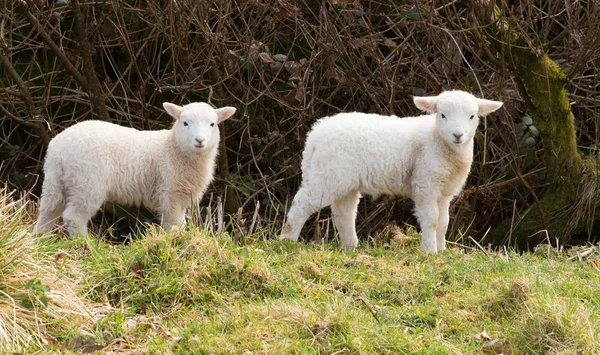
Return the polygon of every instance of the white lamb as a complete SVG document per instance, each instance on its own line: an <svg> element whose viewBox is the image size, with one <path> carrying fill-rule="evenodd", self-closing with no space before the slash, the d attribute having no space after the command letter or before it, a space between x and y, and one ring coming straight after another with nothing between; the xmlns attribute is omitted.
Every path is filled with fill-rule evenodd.
<svg viewBox="0 0 600 355"><path fill-rule="evenodd" d="M191 103L182 107L171 103L164 103L163 107L175 120L171 130L141 131L101 121L86 121L73 125L56 136L49 144L44 165L45 178L43 183L39 218L33 232L42 233L50 230L61 213L69 235L86 234L89 220L99 209L105 201L138 206L142 205L157 212L164 226L180 225L185 222L185 210L194 201L199 200L213 178L215 159L220 138L218 124L233 115L237 109L231 107L215 108L205 103Z"/></svg>
<svg viewBox="0 0 600 355"><path fill-rule="evenodd" d="M414 97L415 106L431 114L416 117L402 118L360 113L342 113L319 120L308 134L302 161L302 184L294 199L280 238L296 241L307 218L320 208L331 205L335 223L344 248L357 247L358 241L355 229L355 217L361 193L372 195L389 194L411 197L415 204L415 213L423 233L421 251L429 252L445 250L445 236L449 220L449 203L461 190L467 178L473 159L474 137L479 121L478 116L485 115L502 107L502 102L479 99L466 92L458 91L448 91L432 97Z"/></svg>

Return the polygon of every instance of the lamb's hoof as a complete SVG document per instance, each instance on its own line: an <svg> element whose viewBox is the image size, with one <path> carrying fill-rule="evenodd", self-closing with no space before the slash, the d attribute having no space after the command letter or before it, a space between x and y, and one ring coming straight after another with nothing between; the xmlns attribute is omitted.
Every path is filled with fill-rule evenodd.
<svg viewBox="0 0 600 355"><path fill-rule="evenodd" d="M347 244L346 243L342 243L342 247L344 251L353 251L357 249L358 245L358 240L357 240Z"/></svg>
<svg viewBox="0 0 600 355"><path fill-rule="evenodd" d="M420 249L422 252L427 253L436 253L438 251L436 247L437 246L426 246L422 245Z"/></svg>
<svg viewBox="0 0 600 355"><path fill-rule="evenodd" d="M298 240L294 238L293 237L282 234L283 235L280 235L279 239L280 241L289 240L293 242L295 242Z"/></svg>

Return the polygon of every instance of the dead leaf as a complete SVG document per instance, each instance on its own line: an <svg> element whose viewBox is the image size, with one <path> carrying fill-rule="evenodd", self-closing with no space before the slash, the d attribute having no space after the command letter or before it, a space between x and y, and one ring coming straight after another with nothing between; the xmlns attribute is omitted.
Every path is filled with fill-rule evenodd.
<svg viewBox="0 0 600 355"><path fill-rule="evenodd" d="M395 41L391 39L387 38L384 41L384 45L388 47L395 47L396 45Z"/></svg>
<svg viewBox="0 0 600 355"><path fill-rule="evenodd" d="M487 333L484 328L482 331L474 336L475 340L479 342L486 340L492 340L492 339Z"/></svg>
<svg viewBox="0 0 600 355"><path fill-rule="evenodd" d="M302 81L299 81L298 83L298 87L296 91L295 99L300 103L303 103L305 100L305 89L304 85Z"/></svg>
<svg viewBox="0 0 600 355"><path fill-rule="evenodd" d="M54 261L57 263L61 262L64 258L65 257L65 253L61 251L60 251L55 254Z"/></svg>
<svg viewBox="0 0 600 355"><path fill-rule="evenodd" d="M294 5L283 3L282 2L280 8L277 9L273 11L273 16L276 20L281 21L285 20L289 18L294 18L300 14L300 8Z"/></svg>
<svg viewBox="0 0 600 355"><path fill-rule="evenodd" d="M125 328L123 329L130 331L134 329L137 325L137 319L133 318L130 318L126 320L123 327Z"/></svg>
<svg viewBox="0 0 600 355"><path fill-rule="evenodd" d="M73 350L80 353L91 353L95 352L104 348L105 347L99 344L96 344L95 339L92 335L82 334L70 340L66 344L66 348Z"/></svg>
<svg viewBox="0 0 600 355"><path fill-rule="evenodd" d="M296 61L288 61L284 63L284 65L288 73L293 76L295 75L299 75L302 64Z"/></svg>
<svg viewBox="0 0 600 355"><path fill-rule="evenodd" d="M57 339L51 335L47 334L41 334L40 337L43 345L46 346L52 346L55 344L56 344Z"/></svg>
<svg viewBox="0 0 600 355"><path fill-rule="evenodd" d="M256 63L258 61L259 57L259 51L260 49L263 45L263 43L259 41L253 41L248 51L248 62L252 63Z"/></svg>
<svg viewBox="0 0 600 355"><path fill-rule="evenodd" d="M269 63L273 63L274 61L270 54L266 52L262 52L258 55L261 62L266 64Z"/></svg>
<svg viewBox="0 0 600 355"><path fill-rule="evenodd" d="M325 72L324 75L324 77L331 80L332 79L338 80L338 74L334 67L328 67Z"/></svg>
<svg viewBox="0 0 600 355"><path fill-rule="evenodd" d="M134 277L138 278L139 279L143 279L143 264L141 261L137 261L133 263L130 268L130 273L134 275Z"/></svg>
<svg viewBox="0 0 600 355"><path fill-rule="evenodd" d="M280 61L276 61L268 64L272 73L276 75L277 74L280 72L283 67L283 63L279 62Z"/></svg>
<svg viewBox="0 0 600 355"><path fill-rule="evenodd" d="M286 61L288 57L286 56L288 55L280 54L276 54L271 57L276 61L282 63Z"/></svg>
<svg viewBox="0 0 600 355"><path fill-rule="evenodd" d="M502 355L504 352L504 346L503 342L497 339L495 339L488 342L482 346L482 352L485 354L491 354Z"/></svg>
<svg viewBox="0 0 600 355"><path fill-rule="evenodd" d="M182 338L183 337L174 335L176 332L177 334L177 328L176 330L175 328L170 331L169 330L165 330L165 334L166 334L168 340L171 340L175 342L178 342L182 340Z"/></svg>

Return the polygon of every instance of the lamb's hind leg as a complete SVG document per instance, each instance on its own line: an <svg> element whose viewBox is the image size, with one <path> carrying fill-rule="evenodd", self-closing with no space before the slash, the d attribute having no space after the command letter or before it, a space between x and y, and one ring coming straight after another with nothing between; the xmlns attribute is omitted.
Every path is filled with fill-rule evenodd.
<svg viewBox="0 0 600 355"><path fill-rule="evenodd" d="M34 233L42 233L49 232L58 218L59 218L65 207L65 198L63 188L60 179L60 172L56 169L46 169L46 174L42 189L42 195L40 200L39 213L39 217L34 229Z"/></svg>
<svg viewBox="0 0 600 355"><path fill-rule="evenodd" d="M186 215L185 217L186 208L179 204L174 203L170 209L164 209L167 211L161 214L161 226L169 231L174 227L184 227L186 220Z"/></svg>
<svg viewBox="0 0 600 355"><path fill-rule="evenodd" d="M295 196L288 214L281 234L280 239L289 239L296 242L303 226L308 218L319 209L330 205L333 201L329 192L317 192L305 186L302 186Z"/></svg>
<svg viewBox="0 0 600 355"><path fill-rule="evenodd" d="M360 193L357 191L351 193L344 197L333 202L332 209L336 226L341 240L342 247L346 249L358 247L358 239L356 234L355 223L357 209L360 199Z"/></svg>
<svg viewBox="0 0 600 355"><path fill-rule="evenodd" d="M87 229L89 221L100 208L104 200L104 196L100 193L92 191L86 190L84 195L68 196L66 207L63 213L63 218L68 233L71 237L78 234L85 235L89 234Z"/></svg>
<svg viewBox="0 0 600 355"><path fill-rule="evenodd" d="M39 214L38 220L34 228L34 233L45 233L50 231L58 219L65 208L65 204L63 200L59 199L55 200L50 198L46 196L42 196L40 201Z"/></svg>

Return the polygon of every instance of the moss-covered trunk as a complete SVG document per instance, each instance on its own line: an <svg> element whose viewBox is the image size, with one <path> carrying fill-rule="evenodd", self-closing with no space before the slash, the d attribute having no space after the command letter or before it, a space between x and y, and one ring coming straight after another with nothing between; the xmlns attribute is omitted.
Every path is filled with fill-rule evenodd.
<svg viewBox="0 0 600 355"><path fill-rule="evenodd" d="M502 56L502 62L510 68L520 83L521 93L528 105L528 111L540 133L546 167L546 177L547 187L537 202L519 219L505 221L496 226L489 235L494 242L505 242L508 238L511 244L524 248L530 248L548 239L553 245L557 239L562 244L567 242L573 234L579 231L564 219L569 218L566 209L575 203L582 180L582 161L577 149L574 115L571 110L565 87L566 82L563 70L546 54L541 46L537 47L523 35L512 32L508 26L500 21L494 21L494 34L488 37Z"/></svg>
<svg viewBox="0 0 600 355"><path fill-rule="evenodd" d="M513 244L523 247L533 247L548 238L553 244L558 237L561 244L567 242L574 230L568 230L564 212L575 202L582 177L581 170L582 161L577 150L574 120L565 88L565 76L560 67L545 54L535 54L531 49L514 44L507 55L510 65L525 89L522 95L527 95L529 104L529 113L539 130L542 144L544 148L544 158L546 166L546 178L548 186L543 195L511 232L509 221L500 224L494 234L504 237L510 234Z"/></svg>

